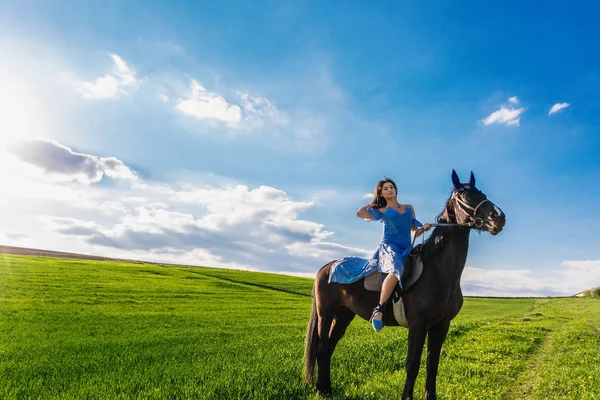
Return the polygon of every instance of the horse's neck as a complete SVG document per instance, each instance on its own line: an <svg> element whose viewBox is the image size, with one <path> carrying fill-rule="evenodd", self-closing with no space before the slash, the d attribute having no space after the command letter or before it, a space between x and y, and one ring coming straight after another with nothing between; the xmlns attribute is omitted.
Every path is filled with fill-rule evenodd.
<svg viewBox="0 0 600 400"><path fill-rule="evenodd" d="M470 229L454 227L446 234L444 239L446 242L443 247L438 256L437 267L440 269L437 272L445 276L451 288L455 289L459 287L461 278L465 265L468 253Z"/></svg>

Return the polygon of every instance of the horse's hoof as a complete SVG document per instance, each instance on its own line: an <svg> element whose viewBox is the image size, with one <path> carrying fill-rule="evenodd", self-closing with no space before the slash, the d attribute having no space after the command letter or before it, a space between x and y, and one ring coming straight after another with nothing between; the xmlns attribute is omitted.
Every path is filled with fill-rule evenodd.
<svg viewBox="0 0 600 400"><path fill-rule="evenodd" d="M437 400L437 396L435 392L431 392L431 393L426 391L425 394L424 400Z"/></svg>
<svg viewBox="0 0 600 400"><path fill-rule="evenodd" d="M332 392L331 388L327 388L329 389L317 389L317 395L321 397L330 397L332 394Z"/></svg>

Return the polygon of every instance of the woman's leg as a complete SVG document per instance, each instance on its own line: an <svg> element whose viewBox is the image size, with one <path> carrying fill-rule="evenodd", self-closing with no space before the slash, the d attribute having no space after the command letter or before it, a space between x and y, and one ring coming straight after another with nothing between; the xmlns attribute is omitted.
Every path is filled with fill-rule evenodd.
<svg viewBox="0 0 600 400"><path fill-rule="evenodd" d="M381 292L380 297L379 304L383 305L389 298L398 282L398 278L392 273L388 274L383 283ZM373 319L378 321L382 321L383 316L381 312L378 312L373 315Z"/></svg>

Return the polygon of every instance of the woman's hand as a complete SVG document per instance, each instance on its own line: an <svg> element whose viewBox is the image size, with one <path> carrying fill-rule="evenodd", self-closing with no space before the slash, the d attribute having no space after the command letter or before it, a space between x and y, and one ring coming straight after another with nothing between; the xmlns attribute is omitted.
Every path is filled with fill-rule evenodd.
<svg viewBox="0 0 600 400"><path fill-rule="evenodd" d="M424 232L428 231L432 228L431 224L427 223L425 224L424 224L422 228L418 228L415 232L415 237L418 237L425 233Z"/></svg>

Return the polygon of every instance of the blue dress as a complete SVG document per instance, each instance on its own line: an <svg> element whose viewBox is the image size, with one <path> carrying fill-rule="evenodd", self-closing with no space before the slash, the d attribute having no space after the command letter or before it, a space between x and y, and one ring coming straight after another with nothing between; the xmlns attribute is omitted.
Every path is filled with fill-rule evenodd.
<svg viewBox="0 0 600 400"><path fill-rule="evenodd" d="M384 228L380 245L372 257L368 260L357 257L346 257L336 261L330 271L329 283L334 282L348 284L356 281L377 271L388 274L393 273L398 279L399 284L404 268L404 258L410 251L412 246L411 237L411 230L414 225L422 227L421 223L412 216L412 208L406 207L405 213L400 213L391 207L388 207L383 214L377 209L366 210L377 220L382 220Z"/></svg>

